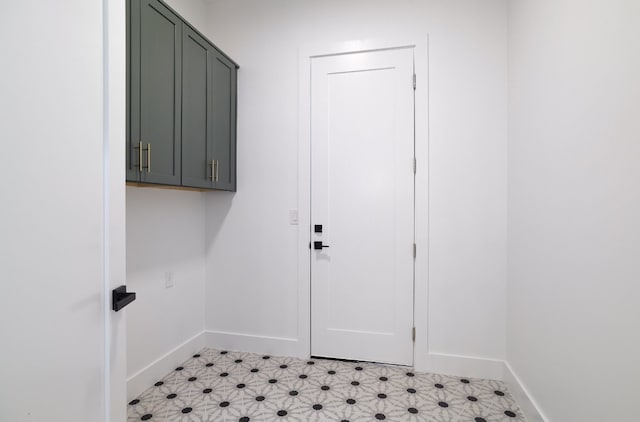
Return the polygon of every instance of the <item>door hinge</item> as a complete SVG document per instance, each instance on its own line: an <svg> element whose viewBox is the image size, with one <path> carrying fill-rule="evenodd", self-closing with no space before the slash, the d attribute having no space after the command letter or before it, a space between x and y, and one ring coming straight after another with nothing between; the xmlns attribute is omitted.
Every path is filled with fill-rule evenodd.
<svg viewBox="0 0 640 422"><path fill-rule="evenodd" d="M417 80L415 72L413 75L413 89L416 90Z"/></svg>
<svg viewBox="0 0 640 422"><path fill-rule="evenodd" d="M416 338L416 328L414 327L412 327L412 341L415 342Z"/></svg>
<svg viewBox="0 0 640 422"><path fill-rule="evenodd" d="M414 158L413 163L413 171L415 175L417 171L417 162L416 158Z"/></svg>
<svg viewBox="0 0 640 422"><path fill-rule="evenodd" d="M417 252L417 247L415 243L413 245L413 257L416 258Z"/></svg>

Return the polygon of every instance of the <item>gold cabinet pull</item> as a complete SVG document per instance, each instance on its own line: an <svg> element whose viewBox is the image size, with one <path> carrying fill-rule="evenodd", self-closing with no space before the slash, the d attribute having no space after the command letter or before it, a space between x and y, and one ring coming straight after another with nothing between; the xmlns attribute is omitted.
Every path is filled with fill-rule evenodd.
<svg viewBox="0 0 640 422"><path fill-rule="evenodd" d="M147 167L146 165L147 172L150 172L151 170L151 146L149 142L147 145Z"/></svg>
<svg viewBox="0 0 640 422"><path fill-rule="evenodd" d="M214 160L210 160L208 163L207 167L210 167L211 169L210 181L214 181L214 176L215 172L214 167Z"/></svg>
<svg viewBox="0 0 640 422"><path fill-rule="evenodd" d="M220 161L216 160L215 171L215 181L217 182L219 178L218 176L219 174L219 162Z"/></svg>
<svg viewBox="0 0 640 422"><path fill-rule="evenodd" d="M146 169L148 173L149 171L150 173L151 166L150 161L151 147L149 143L148 143L146 148L143 148L143 144L141 141L138 148L136 148L139 149L139 171L141 172ZM145 150L146 152L147 165L143 167L143 162L142 155Z"/></svg>

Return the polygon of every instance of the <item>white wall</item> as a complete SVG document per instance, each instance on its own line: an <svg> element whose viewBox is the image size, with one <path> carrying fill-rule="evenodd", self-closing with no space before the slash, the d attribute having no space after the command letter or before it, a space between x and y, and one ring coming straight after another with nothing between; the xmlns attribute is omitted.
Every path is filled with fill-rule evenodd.
<svg viewBox="0 0 640 422"><path fill-rule="evenodd" d="M145 367L202 331L204 324L204 276L205 272L204 251L204 194L197 192L127 187L127 282L129 289L137 293L137 301L128 308L127 321L128 373L131 377ZM165 288L165 272L173 272L174 288Z"/></svg>
<svg viewBox="0 0 640 422"><path fill-rule="evenodd" d="M204 33L208 26L208 19L206 11L207 9L206 0L162 0L167 4L193 26Z"/></svg>
<svg viewBox="0 0 640 422"><path fill-rule="evenodd" d="M640 189L640 46L640 3L631 1L511 0L509 18L509 155L508 362L551 422L629 421L638 419L636 406L640 371Z"/></svg>
<svg viewBox="0 0 640 422"><path fill-rule="evenodd" d="M204 194L199 192L146 188L127 187L127 286L138 295L135 303L127 309L127 374L130 379L202 331L204 327L205 240ZM205 28L205 4L200 0L169 0L168 4L198 29ZM173 272L174 288L165 288L165 272ZM140 381L130 385L130 390L138 390L146 379L144 375ZM170 359L185 359L189 356L171 355ZM151 371L151 376L161 376L165 374L156 374L157 369ZM169 363L165 362L155 368L163 368Z"/></svg>
<svg viewBox="0 0 640 422"><path fill-rule="evenodd" d="M342 1L332 0L319 2L239 0L209 2L209 26L206 34L240 64L238 114L238 191L235 195L219 193L207 197L207 241L206 328L213 331L296 340L298 331L297 227L288 224L289 210L297 207L298 77L298 51L303 44L337 42L358 39L400 38L421 41L430 36L430 223L429 348L432 352L503 359L505 351L506 203L506 1Z"/></svg>
<svg viewBox="0 0 640 422"><path fill-rule="evenodd" d="M139 394L144 386L161 376L172 367L188 357L184 352L172 355L168 359L177 361L161 361L165 356L203 331L204 325L204 286L205 272L204 249L204 194L196 192L127 187L127 283L129 290L138 293L136 302L127 308L127 373L130 380L129 397ZM172 273L174 287L166 288L166 272ZM158 361L162 363L145 372L146 367Z"/></svg>

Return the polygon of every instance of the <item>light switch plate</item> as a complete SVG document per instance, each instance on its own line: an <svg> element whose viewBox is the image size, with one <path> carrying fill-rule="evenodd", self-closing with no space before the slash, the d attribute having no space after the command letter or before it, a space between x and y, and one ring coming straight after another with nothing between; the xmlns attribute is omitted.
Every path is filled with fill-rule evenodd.
<svg viewBox="0 0 640 422"><path fill-rule="evenodd" d="M290 225L298 225L298 210L296 209L292 209L289 213L289 221Z"/></svg>
<svg viewBox="0 0 640 422"><path fill-rule="evenodd" d="M165 272L165 288L170 288L174 287L174 285L173 272Z"/></svg>

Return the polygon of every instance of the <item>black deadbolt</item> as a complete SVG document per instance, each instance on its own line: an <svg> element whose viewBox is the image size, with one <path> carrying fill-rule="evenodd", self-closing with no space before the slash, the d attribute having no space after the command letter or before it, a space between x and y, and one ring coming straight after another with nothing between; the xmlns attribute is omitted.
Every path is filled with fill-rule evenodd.
<svg viewBox="0 0 640 422"><path fill-rule="evenodd" d="M323 245L322 241L314 241L314 249L317 250L322 250L323 248L327 248L330 246L326 245Z"/></svg>

